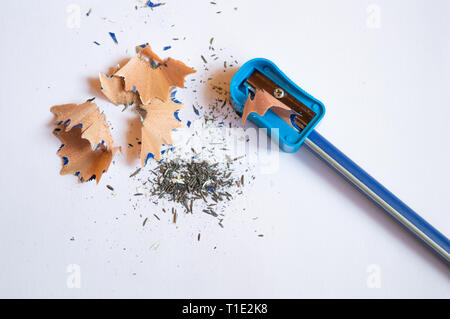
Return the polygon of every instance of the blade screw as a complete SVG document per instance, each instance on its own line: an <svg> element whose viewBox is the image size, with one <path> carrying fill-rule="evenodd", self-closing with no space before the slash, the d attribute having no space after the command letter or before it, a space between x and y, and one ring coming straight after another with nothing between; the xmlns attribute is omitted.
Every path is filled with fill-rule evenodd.
<svg viewBox="0 0 450 319"><path fill-rule="evenodd" d="M285 93L283 89L279 88L275 88L273 94L277 99L280 99L284 97L285 95Z"/></svg>

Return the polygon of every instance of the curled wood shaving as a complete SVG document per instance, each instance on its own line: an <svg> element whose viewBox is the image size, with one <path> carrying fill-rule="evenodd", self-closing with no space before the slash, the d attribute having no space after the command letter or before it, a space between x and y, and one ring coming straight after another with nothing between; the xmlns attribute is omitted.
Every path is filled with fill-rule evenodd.
<svg viewBox="0 0 450 319"><path fill-rule="evenodd" d="M109 76L100 73L99 75L101 86L101 91L113 104L118 105L122 104L126 105L130 105L137 102L139 98L136 92L130 91L125 90L124 82L123 78L114 76Z"/></svg>
<svg viewBox="0 0 450 319"><path fill-rule="evenodd" d="M103 173L107 171L114 155L119 148L106 149L103 145L95 150L92 150L90 142L86 139L82 138L82 131L80 127L76 127L68 131L65 130L64 123L55 129L54 133L60 140L62 144L57 153L63 160L63 166L60 172L61 175L74 174L78 176L80 182L83 182L95 179L97 183L99 182Z"/></svg>
<svg viewBox="0 0 450 319"><path fill-rule="evenodd" d="M120 70L119 70L113 75L124 79L125 83L125 91L138 92L142 104L146 105L150 103L151 99L156 98L166 101L169 99L169 92L171 86L165 77L164 73L160 67L153 69L147 59L143 55L139 54L129 60Z"/></svg>
<svg viewBox="0 0 450 319"><path fill-rule="evenodd" d="M78 175L79 181L83 182L95 179L99 182L103 173L107 171L114 155L119 148L115 147L112 138L104 113L100 113L96 104L89 101L82 104L69 104L53 106L50 111L56 116L57 127L53 132L60 140L62 144L57 153L63 160L63 167L60 172L62 175L71 174Z"/></svg>
<svg viewBox="0 0 450 319"><path fill-rule="evenodd" d="M152 51L148 44L146 47L140 50L136 56L131 59L120 69L115 73L113 77L119 77L123 78L125 85L124 87L125 91L134 92L138 94L143 105L149 104L153 98L157 98L165 102L169 100L170 90L173 85L184 89L184 81L186 76L196 72L196 71L186 65L182 62L171 58L168 58L163 61Z"/></svg>
<svg viewBox="0 0 450 319"><path fill-rule="evenodd" d="M96 149L101 145L108 149L113 147L114 143L107 123L104 114L101 115L96 104L88 101L82 104L68 104L53 106L50 110L55 116L58 125L65 124L62 130L69 131L76 127L79 127L81 132L81 138L87 139L90 142L92 149Z"/></svg>
<svg viewBox="0 0 450 319"><path fill-rule="evenodd" d="M174 113L183 108L182 104L175 103L172 101L163 102L157 99L155 99L151 104L143 107L146 112L145 118L143 122L142 133L141 158L141 165L144 166L152 155L157 161L161 161L161 147L163 144L172 145L173 142L171 133L173 129L179 128L183 126L175 117Z"/></svg>
<svg viewBox="0 0 450 319"><path fill-rule="evenodd" d="M187 75L197 72L191 68L187 66L182 62L171 58L167 58L161 66L160 66L163 70L165 76L168 82L172 86L176 86L184 89L184 80Z"/></svg>
<svg viewBox="0 0 450 319"><path fill-rule="evenodd" d="M138 51L138 53L142 54L146 56L150 59L154 60L159 63L162 64L164 63L158 55L152 51L150 45L147 44L146 46Z"/></svg>
<svg viewBox="0 0 450 319"><path fill-rule="evenodd" d="M280 101L278 100L270 94L263 90L257 88L255 95L253 99L249 96L245 104L242 117L242 125L244 126L248 116L251 113L256 113L263 117L267 110L273 107L274 108L282 109L284 111L290 111L290 108Z"/></svg>

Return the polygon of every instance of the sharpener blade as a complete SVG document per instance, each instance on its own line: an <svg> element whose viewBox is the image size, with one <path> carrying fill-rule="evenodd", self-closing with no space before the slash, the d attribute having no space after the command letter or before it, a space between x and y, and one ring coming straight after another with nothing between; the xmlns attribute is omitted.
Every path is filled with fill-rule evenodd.
<svg viewBox="0 0 450 319"><path fill-rule="evenodd" d="M267 92L283 103L291 109L293 114L289 116L292 126L300 131L304 129L314 118L317 114L305 105L290 94L270 79L259 72L260 71L255 70L246 82L253 90L257 89L261 89Z"/></svg>

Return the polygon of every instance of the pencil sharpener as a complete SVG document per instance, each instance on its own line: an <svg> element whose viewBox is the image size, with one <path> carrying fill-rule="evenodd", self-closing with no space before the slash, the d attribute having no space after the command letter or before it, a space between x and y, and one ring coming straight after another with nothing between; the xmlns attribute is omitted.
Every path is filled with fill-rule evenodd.
<svg viewBox="0 0 450 319"><path fill-rule="evenodd" d="M287 121L281 117L271 108L262 116L252 112L247 118L257 126L268 129L268 134L278 142L281 149L286 152L296 152L306 138L323 117L325 113L325 107L321 102L310 95L294 83L272 62L266 59L260 58L256 58L247 62L235 73L230 84L230 91L234 110L241 116L247 99L254 94L255 90L261 89L267 92L290 108L292 110ZM278 137L273 135L278 133ZM279 130L270 130L276 128Z"/></svg>

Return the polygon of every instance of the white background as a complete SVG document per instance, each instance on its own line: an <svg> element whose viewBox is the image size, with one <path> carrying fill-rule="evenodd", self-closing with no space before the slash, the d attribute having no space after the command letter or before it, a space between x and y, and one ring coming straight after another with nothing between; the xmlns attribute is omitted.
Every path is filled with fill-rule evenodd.
<svg viewBox="0 0 450 319"><path fill-rule="evenodd" d="M79 29L67 27L69 1L2 1L0 25L1 60L0 101L0 219L0 297L149 297L158 298L275 297L293 298L340 297L347 298L450 297L449 269L439 260L304 148L294 154L280 154L280 169L272 175L258 175L244 198L233 203L222 230L208 215L200 214L180 217L176 228L165 215L158 223L142 203L134 210L129 199L136 186L127 176L139 165L118 156L100 183L77 184L75 176L59 176L61 160L55 153L60 143L52 135L50 106L65 103L80 103L93 95L114 125L113 135L122 143L117 131L126 126L126 115L103 99L90 85L97 75L133 53L135 45L147 42L159 53L164 45L173 45L164 55L180 59L198 70L197 77L204 76L200 55L207 53L210 37L222 55L231 55L241 63L256 56L271 59L299 85L325 104L328 112L317 130L446 235L450 236L450 25L448 1L373 1L381 11L379 26L369 1L222 1L167 1L166 5L150 10L137 1L86 1L73 1L81 10ZM81 288L67 287L67 267L72 264L80 265ZM381 288L368 288L369 265L377 265L381 271ZM189 107L196 95L186 88L182 94L182 101ZM210 64L210 70L221 70L223 59ZM120 42L116 46L107 34L112 30ZM143 227L140 215L150 216L148 225ZM105 184L113 184L117 194L113 196ZM200 231L202 235L200 242L195 239Z"/></svg>

